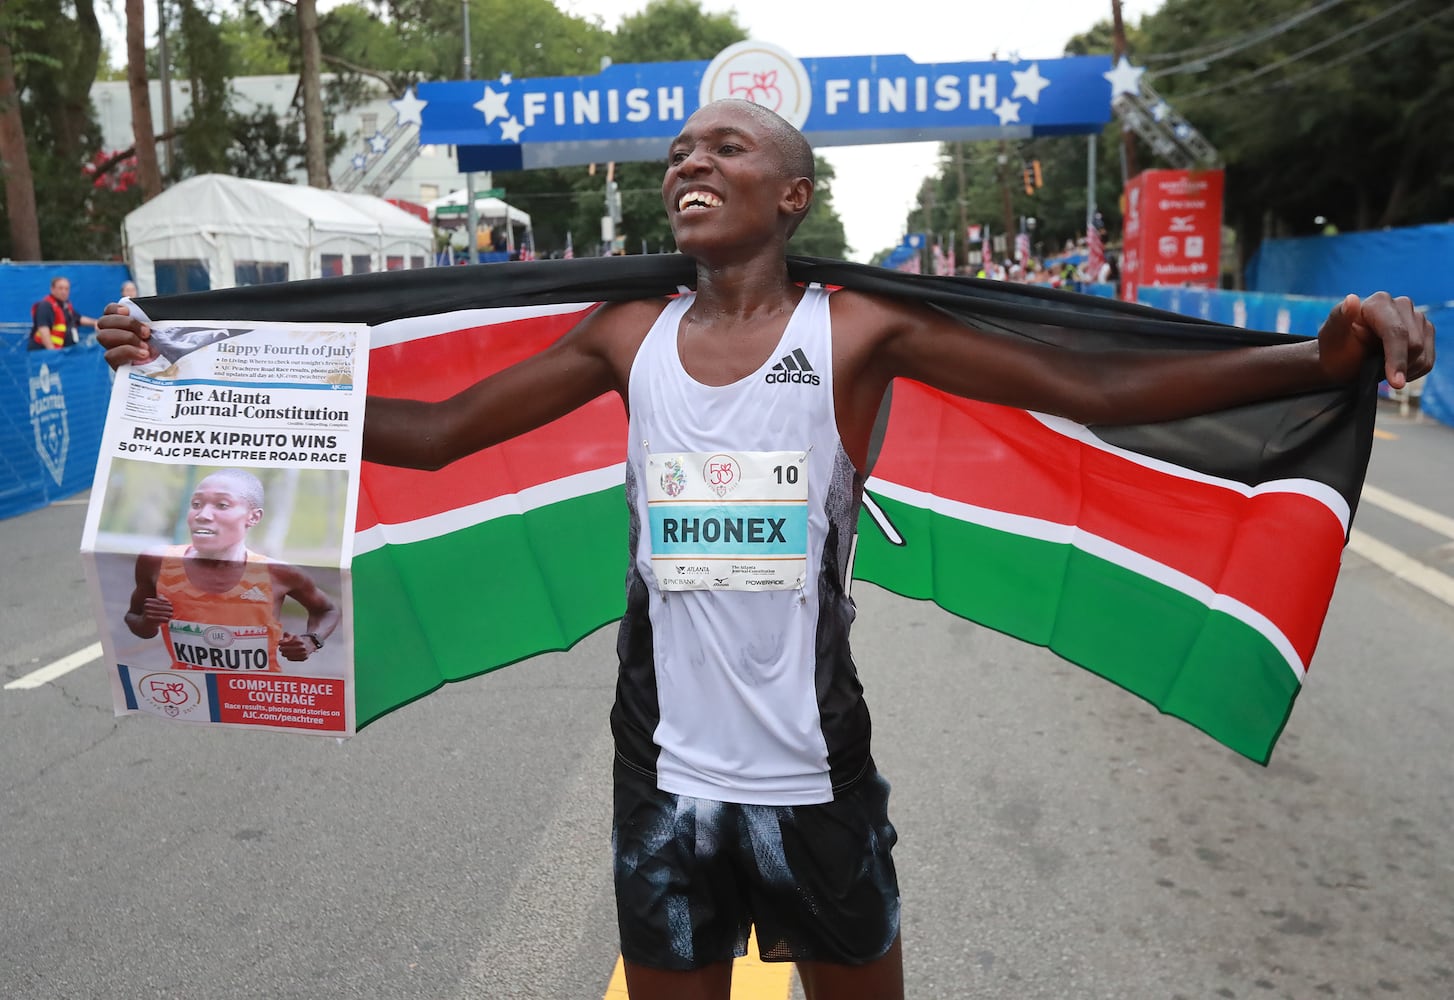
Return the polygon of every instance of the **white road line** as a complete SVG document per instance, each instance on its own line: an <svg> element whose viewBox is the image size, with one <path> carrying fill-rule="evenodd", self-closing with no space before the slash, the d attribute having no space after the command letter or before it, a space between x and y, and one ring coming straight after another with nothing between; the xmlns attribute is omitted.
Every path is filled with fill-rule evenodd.
<svg viewBox="0 0 1454 1000"><path fill-rule="evenodd" d="M1454 519L1424 507L1370 484L1365 484L1362 491L1363 500L1394 514L1454 540Z"/></svg>
<svg viewBox="0 0 1454 1000"><path fill-rule="evenodd" d="M1441 573L1406 555L1394 547L1378 540L1355 528L1351 534L1348 548L1397 578L1421 589L1454 608L1454 578Z"/></svg>
<svg viewBox="0 0 1454 1000"><path fill-rule="evenodd" d="M80 667L100 659L102 655L102 645L97 642L12 681L4 685L5 690L23 690L36 688L60 677Z"/></svg>

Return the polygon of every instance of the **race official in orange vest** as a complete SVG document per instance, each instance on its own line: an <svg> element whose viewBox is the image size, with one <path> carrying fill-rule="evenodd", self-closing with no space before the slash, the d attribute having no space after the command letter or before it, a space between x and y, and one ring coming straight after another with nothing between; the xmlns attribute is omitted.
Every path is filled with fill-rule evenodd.
<svg viewBox="0 0 1454 1000"><path fill-rule="evenodd" d="M198 484L190 499L187 518L191 542L138 556L135 572L135 586L124 621L137 637L150 638L162 633L174 669L281 672L281 658L300 664L321 649L342 618L337 604L300 569L247 550L246 535L263 516L263 486L249 471L231 469L211 473ZM308 612L306 629L297 635L282 629L281 606L290 596Z"/></svg>
<svg viewBox="0 0 1454 1000"><path fill-rule="evenodd" d="M84 326L96 326L96 319L79 315L70 301L70 281L64 277L59 276L52 278L49 295L32 305L32 329L28 347L32 350L60 349L78 344L80 340L79 327Z"/></svg>

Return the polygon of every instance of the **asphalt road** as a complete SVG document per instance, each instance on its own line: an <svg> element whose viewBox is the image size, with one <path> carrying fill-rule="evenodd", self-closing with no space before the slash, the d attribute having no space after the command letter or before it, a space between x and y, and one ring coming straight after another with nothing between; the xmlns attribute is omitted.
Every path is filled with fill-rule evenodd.
<svg viewBox="0 0 1454 1000"><path fill-rule="evenodd" d="M1055 998L1453 997L1454 981L1454 607L1350 550L1307 686L1270 766L1261 769L1053 655L863 585L855 647L875 715L877 759L893 785L909 997ZM113 718L107 680L96 663L30 690L0 690L0 998L535 998L601 1000L617 956L608 860L610 743L606 720L613 689L613 636L608 628L564 655L547 656L445 690L392 714L349 742L170 726L149 718ZM95 640L77 549L84 506L71 502L0 523L0 687ZM1454 518L1454 429L1404 419L1384 412L1369 481L1389 493ZM1365 501L1355 526L1425 567L1454 578L1454 537Z"/></svg>

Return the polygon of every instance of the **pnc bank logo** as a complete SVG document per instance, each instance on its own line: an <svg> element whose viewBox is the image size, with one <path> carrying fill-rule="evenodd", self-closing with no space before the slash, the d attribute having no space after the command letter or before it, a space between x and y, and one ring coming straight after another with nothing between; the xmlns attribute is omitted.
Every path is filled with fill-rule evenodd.
<svg viewBox="0 0 1454 1000"><path fill-rule="evenodd" d="M713 101L732 98L750 101L773 111L799 129L803 128L811 109L812 92L809 76L801 61L780 47L760 41L747 40L727 47L710 62L703 74L699 95L700 104L705 105Z"/></svg>

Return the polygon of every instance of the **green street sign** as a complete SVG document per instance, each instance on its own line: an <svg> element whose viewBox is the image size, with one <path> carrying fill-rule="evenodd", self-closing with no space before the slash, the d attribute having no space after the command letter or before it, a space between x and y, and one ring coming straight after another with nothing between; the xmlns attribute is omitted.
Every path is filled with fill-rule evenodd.
<svg viewBox="0 0 1454 1000"><path fill-rule="evenodd" d="M435 215L440 217L468 215L468 205L445 205L438 207L435 211ZM504 188L493 188L475 192L477 206L482 199L503 198L506 192Z"/></svg>

